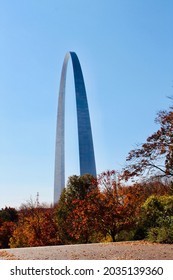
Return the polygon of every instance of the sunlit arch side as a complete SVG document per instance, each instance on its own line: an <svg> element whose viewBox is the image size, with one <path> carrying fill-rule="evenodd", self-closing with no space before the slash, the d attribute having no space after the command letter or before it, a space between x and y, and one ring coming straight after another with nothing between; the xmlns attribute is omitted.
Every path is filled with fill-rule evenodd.
<svg viewBox="0 0 173 280"><path fill-rule="evenodd" d="M68 61L71 56L72 61L74 77L76 99L77 117L78 130L79 148L80 176L87 173L96 176L96 169L94 151L90 119L87 99L85 86L82 71L79 60L75 52L68 52L65 57L64 60L61 75L59 94L58 106L57 121L56 136L55 159L54 189L54 203L58 202L60 195L62 191L65 186L65 151L64 147L65 129L65 97L66 77Z"/></svg>

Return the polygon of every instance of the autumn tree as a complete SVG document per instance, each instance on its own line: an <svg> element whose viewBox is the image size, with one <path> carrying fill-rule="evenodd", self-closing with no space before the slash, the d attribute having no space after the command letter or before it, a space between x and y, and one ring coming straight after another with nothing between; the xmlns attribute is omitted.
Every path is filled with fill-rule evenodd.
<svg viewBox="0 0 173 280"><path fill-rule="evenodd" d="M134 217L133 215L134 207L129 208L129 202L127 193L123 191L123 188L118 181L117 174L114 170L101 173L96 180L89 175L81 176L74 176L70 177L66 189L64 189L57 207L57 217L61 241L66 244L75 243L84 243L100 241L100 239L109 235L112 239L112 241L116 241L116 235L122 230L131 228L134 222Z"/></svg>
<svg viewBox="0 0 173 280"><path fill-rule="evenodd" d="M67 186L64 190L57 206L57 211L58 229L62 242L66 244L75 243L85 243L92 242L95 229L97 222L97 203L98 191L96 181L93 175L85 174L81 176L70 176L68 181Z"/></svg>
<svg viewBox="0 0 173 280"><path fill-rule="evenodd" d="M102 172L98 177L98 186L100 190L100 194L97 200L97 206L98 210L97 214L98 224L100 228L99 230L106 235L111 236L112 241L116 241L119 235L123 231L129 232L130 230L135 231L137 227L138 219L140 214L141 206L145 201L148 197L154 194L159 196L169 194L169 186L160 181L152 180L147 182L141 183L137 183L130 186L124 186L119 179L120 177L116 171L112 170L113 171Z"/></svg>
<svg viewBox="0 0 173 280"><path fill-rule="evenodd" d="M56 219L54 213L54 208L46 208L39 204L39 206L31 201L28 203L23 205L19 212L19 220L10 239L10 247L24 247L37 246L56 245L60 243L58 235Z"/></svg>
<svg viewBox="0 0 173 280"><path fill-rule="evenodd" d="M154 175L160 177L164 177L172 179L173 173L173 111L171 110L169 111L160 111L157 116L156 121L160 127L157 131L147 138L146 142L140 146L140 147L130 151L127 160L129 163L125 168L123 172L123 178L127 179L140 176L152 176Z"/></svg>
<svg viewBox="0 0 173 280"><path fill-rule="evenodd" d="M172 194L171 193L169 185L170 184L164 183L161 180L151 179L146 182L144 182L136 183L132 185L122 188L122 192L126 197L126 204L127 202L129 208L133 208L133 215L138 216L140 213L140 209L142 204L152 195L160 196Z"/></svg>
<svg viewBox="0 0 173 280"><path fill-rule="evenodd" d="M116 241L116 236L120 231L130 229L134 222L134 218L132 210L133 210L129 205L127 189L120 185L116 171L112 170L113 171L102 172L98 177L98 184L100 191L100 196L98 202L99 208L98 215L97 219L99 219L99 229L105 236L108 235L111 237L113 242Z"/></svg>
<svg viewBox="0 0 173 280"><path fill-rule="evenodd" d="M109 236L111 237L112 241L116 241L119 234L123 231L129 231L135 229L138 216L139 216L141 206L151 194L155 194L162 195L167 194L168 188L161 182L155 181L139 184L135 184L131 186L124 186L120 184L118 173L113 170L111 171L103 172L98 176L97 180L90 175L78 176L73 176L69 178L67 186L64 190L57 206L56 206L58 226L58 231L62 244L80 243L97 242Z"/></svg>

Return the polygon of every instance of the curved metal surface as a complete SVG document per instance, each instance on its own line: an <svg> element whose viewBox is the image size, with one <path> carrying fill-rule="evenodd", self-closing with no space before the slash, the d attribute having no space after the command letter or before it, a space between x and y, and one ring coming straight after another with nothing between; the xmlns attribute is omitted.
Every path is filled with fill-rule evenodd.
<svg viewBox="0 0 173 280"><path fill-rule="evenodd" d="M91 126L88 105L85 86L82 71L79 60L75 52L68 52L65 56L61 74L58 105L57 121L56 136L55 161L54 187L54 203L58 202L60 195L62 191L65 186L65 151L64 147L65 113L65 95L66 77L68 61L71 56L73 68L75 87L76 102L78 131L79 147L80 176L87 173L96 176L96 169L94 152L92 136Z"/></svg>

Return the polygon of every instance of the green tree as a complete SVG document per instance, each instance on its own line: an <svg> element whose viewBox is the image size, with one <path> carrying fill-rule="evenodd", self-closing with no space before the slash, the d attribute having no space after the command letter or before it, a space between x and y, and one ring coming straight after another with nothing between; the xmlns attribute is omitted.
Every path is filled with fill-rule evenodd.
<svg viewBox="0 0 173 280"><path fill-rule="evenodd" d="M95 187L95 179L92 175L88 174L85 174L81 176L74 175L69 177L68 179L66 191L66 197L67 195L69 200L71 196L72 199L83 199L86 197L87 193L91 192Z"/></svg>
<svg viewBox="0 0 173 280"><path fill-rule="evenodd" d="M141 220L143 227L144 230L147 234L148 239L155 242L168 243L173 243L173 196L155 196L153 195L148 198L143 205L142 208Z"/></svg>

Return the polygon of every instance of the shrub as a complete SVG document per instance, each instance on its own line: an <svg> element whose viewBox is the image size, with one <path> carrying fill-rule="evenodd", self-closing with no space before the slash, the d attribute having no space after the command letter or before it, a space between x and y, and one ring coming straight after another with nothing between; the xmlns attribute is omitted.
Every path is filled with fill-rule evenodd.
<svg viewBox="0 0 173 280"><path fill-rule="evenodd" d="M143 230L146 234L147 239L153 242L166 243L173 243L173 196L159 196L161 197L154 196L150 196L142 206L141 223Z"/></svg>
<svg viewBox="0 0 173 280"><path fill-rule="evenodd" d="M155 228L151 228L148 232L148 240L153 242L164 243L169 243L169 244L173 243L173 226L172 226L168 228L167 227L163 227L159 228L160 227Z"/></svg>

